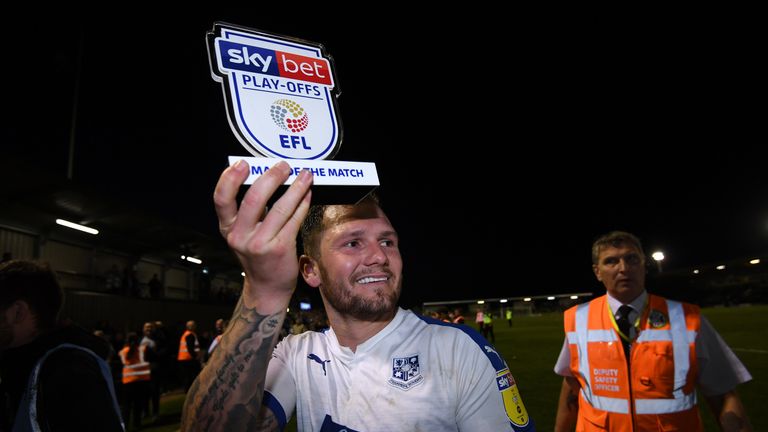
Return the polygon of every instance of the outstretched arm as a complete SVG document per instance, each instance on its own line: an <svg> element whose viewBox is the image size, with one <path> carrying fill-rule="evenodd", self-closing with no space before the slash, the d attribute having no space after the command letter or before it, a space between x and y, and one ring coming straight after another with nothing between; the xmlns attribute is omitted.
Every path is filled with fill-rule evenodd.
<svg viewBox="0 0 768 432"><path fill-rule="evenodd" d="M573 431L575 426L578 414L578 395L580 386L577 380L572 377L564 377L559 400L555 426L555 432L566 432Z"/></svg>
<svg viewBox="0 0 768 432"><path fill-rule="evenodd" d="M737 393L733 390L722 395L705 397L710 408L717 419L722 431L727 432L751 432L753 429L747 416L746 411Z"/></svg>
<svg viewBox="0 0 768 432"><path fill-rule="evenodd" d="M266 215L265 207L269 199L290 174L289 166L284 162L278 163L257 180L248 190L238 210L236 200L237 191L248 175L248 165L242 161L222 172L214 196L220 231L244 268L246 275L242 294L231 321L211 359L188 392L182 416L182 431L235 430L271 430L269 423L271 413L261 409L266 369L298 277L298 264L296 250L296 237L310 204L312 176L309 172L302 172Z"/></svg>

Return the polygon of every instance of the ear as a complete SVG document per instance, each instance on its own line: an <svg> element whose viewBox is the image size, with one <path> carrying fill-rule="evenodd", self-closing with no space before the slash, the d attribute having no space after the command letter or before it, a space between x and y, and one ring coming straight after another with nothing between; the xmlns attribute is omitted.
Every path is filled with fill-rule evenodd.
<svg viewBox="0 0 768 432"><path fill-rule="evenodd" d="M322 282L322 280L319 269L319 264L312 258L306 255L302 255L299 259L299 264L302 276L306 283L310 286L314 288L319 287Z"/></svg>
<svg viewBox="0 0 768 432"><path fill-rule="evenodd" d="M15 325L23 323L25 320L29 319L32 314L27 302L23 300L17 300L8 307L6 311L6 317L8 324Z"/></svg>
<svg viewBox="0 0 768 432"><path fill-rule="evenodd" d="M593 265L593 271L598 281L602 282L602 278L600 274L598 265Z"/></svg>

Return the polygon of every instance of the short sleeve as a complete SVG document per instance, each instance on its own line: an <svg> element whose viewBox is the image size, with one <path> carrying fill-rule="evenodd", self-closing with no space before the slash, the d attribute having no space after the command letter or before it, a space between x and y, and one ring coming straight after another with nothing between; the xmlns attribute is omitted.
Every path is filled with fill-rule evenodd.
<svg viewBox="0 0 768 432"><path fill-rule="evenodd" d="M751 380L752 376L743 364L704 316L701 316L701 327L696 339L696 353L699 369L698 384L703 394L707 396L721 395L734 389L737 385Z"/></svg>
<svg viewBox="0 0 768 432"><path fill-rule="evenodd" d="M534 431L533 422L526 411L516 383L506 364L491 346L485 344L487 355L481 347L474 343L467 347L463 351L470 354L462 357L459 363L461 378L458 384L459 388L457 416L457 423L460 431L478 431L483 430L506 431ZM516 419L517 425L513 425L511 418ZM495 356L493 362L490 356Z"/></svg>
<svg viewBox="0 0 768 432"><path fill-rule="evenodd" d="M297 399L296 388L296 384L292 374L292 366L295 355L291 351L290 346L285 339L277 345L274 351L267 370L265 388L265 394L262 403L272 410L280 425L283 429L287 422L291 417L295 409Z"/></svg>
<svg viewBox="0 0 768 432"><path fill-rule="evenodd" d="M571 370L570 361L570 350L568 346L568 341L565 339L560 353L553 371L558 375L566 377L570 377L574 375Z"/></svg>

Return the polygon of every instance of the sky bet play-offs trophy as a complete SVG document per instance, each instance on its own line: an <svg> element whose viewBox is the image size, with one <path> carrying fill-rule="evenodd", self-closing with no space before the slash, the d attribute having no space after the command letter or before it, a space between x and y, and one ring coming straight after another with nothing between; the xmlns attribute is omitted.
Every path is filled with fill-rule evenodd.
<svg viewBox="0 0 768 432"><path fill-rule="evenodd" d="M329 160L339 151L342 138L342 130L337 113L338 90L335 81L332 61L321 44L285 37L226 23L215 22L213 31L207 33L207 42L212 78L222 84L229 123L239 141L254 157L229 156L230 166L242 159L250 165L250 174L245 184L250 184L280 160L286 160L293 170L285 185L290 185L302 169L310 169L314 175L314 186L357 186L352 188L332 188L335 193L317 193L319 188L313 188L313 203L355 201L380 184L375 163L338 161ZM356 199L349 196L352 189ZM348 190L339 196L341 189Z"/></svg>

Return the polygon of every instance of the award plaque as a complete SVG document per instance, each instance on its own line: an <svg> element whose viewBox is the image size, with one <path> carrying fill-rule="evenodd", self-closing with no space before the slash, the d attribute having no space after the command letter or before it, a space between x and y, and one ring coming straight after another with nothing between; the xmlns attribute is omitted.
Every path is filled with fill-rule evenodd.
<svg viewBox="0 0 768 432"><path fill-rule="evenodd" d="M370 189L379 185L378 173L373 162L330 161L339 150L343 134L337 106L338 92L332 60L321 44L269 33L226 23L215 22L213 31L207 33L207 43L211 72L214 80L221 83L230 127L241 144L252 156L229 156L230 166L242 159L250 165L248 185L281 159L288 162L293 171L285 184L290 184L302 169L313 171L315 185L358 186Z"/></svg>

